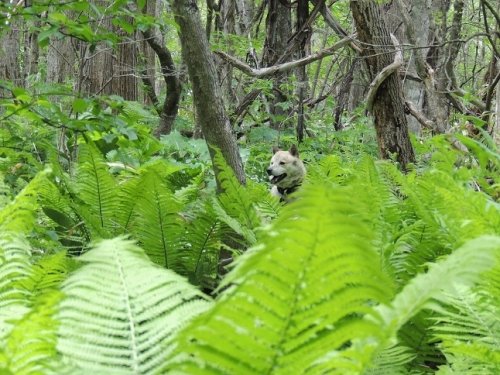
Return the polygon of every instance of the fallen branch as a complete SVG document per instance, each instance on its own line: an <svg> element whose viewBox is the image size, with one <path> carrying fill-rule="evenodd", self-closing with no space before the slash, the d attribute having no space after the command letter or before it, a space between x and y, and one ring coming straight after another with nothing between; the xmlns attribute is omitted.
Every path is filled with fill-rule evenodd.
<svg viewBox="0 0 500 375"><path fill-rule="evenodd" d="M435 129L435 123L431 120L426 117L421 111L419 111L413 103L407 100L406 102L405 100L405 108L420 124L426 128L434 131Z"/></svg>
<svg viewBox="0 0 500 375"><path fill-rule="evenodd" d="M391 33L391 38L394 44L398 50L396 51L393 63L383 68L370 84L369 89L367 96L367 102L366 107L368 112L372 112L374 100L377 92L380 86L389 76L395 72L402 66L403 62L403 58L401 50L398 47L399 43L395 37Z"/></svg>
<svg viewBox="0 0 500 375"><path fill-rule="evenodd" d="M272 76L276 74L291 70L295 68L300 67L334 54L339 49L351 42L352 37L346 37L328 48L300 59L293 61L268 67L257 69L251 67L245 63L226 53L221 51L215 51L214 53L233 66L249 76L260 78Z"/></svg>

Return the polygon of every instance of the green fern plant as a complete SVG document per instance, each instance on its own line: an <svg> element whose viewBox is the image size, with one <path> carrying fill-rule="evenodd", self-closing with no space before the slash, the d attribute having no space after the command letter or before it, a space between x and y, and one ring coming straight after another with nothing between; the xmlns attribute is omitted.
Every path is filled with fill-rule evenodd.
<svg viewBox="0 0 500 375"><path fill-rule="evenodd" d="M163 370L179 373L253 374L257 373L290 374L319 374L323 373L356 374L365 371L388 371L389 364L397 364L399 368L412 359L414 354L401 356L403 348L393 348L392 355L397 361L387 360L392 354L385 349L396 340L399 329L412 317L424 308L433 307L428 303L458 283L471 283L477 280L478 274L493 263L493 255L500 245L499 238L486 238L478 240L456 251L441 263L432 266L429 272L413 279L393 298L390 281L382 270L379 256L373 247L373 235L361 212L364 207L347 187L334 189L327 185L306 186L298 200L284 209L281 216L263 237L262 243L242 256L233 272L226 277L220 287L224 290L213 308L198 318L179 335L179 346ZM375 361L382 353L386 353L386 361Z"/></svg>
<svg viewBox="0 0 500 375"><path fill-rule="evenodd" d="M203 311L209 306L208 299L180 277L171 272L151 263L148 259L143 250L123 238L119 238L102 242L79 258L86 263L63 283L62 290L64 297L60 304L55 318L59 323L57 349L67 360L88 372L107 373L137 373L144 374L155 373L163 361L168 352L172 350L174 333L189 320Z"/></svg>
<svg viewBox="0 0 500 375"><path fill-rule="evenodd" d="M118 212L119 204L117 183L109 172L108 168L96 147L92 144L82 144L79 148L79 160L76 178L77 178L76 193L80 202L80 211L90 229L96 234L93 235L102 238L109 238L115 233L118 225Z"/></svg>

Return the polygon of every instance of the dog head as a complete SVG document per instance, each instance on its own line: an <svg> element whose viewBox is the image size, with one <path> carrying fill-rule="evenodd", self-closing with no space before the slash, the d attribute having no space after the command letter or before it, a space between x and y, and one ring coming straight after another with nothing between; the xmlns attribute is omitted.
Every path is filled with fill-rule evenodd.
<svg viewBox="0 0 500 375"><path fill-rule="evenodd" d="M292 145L288 151L284 151L277 148L273 148L273 153L274 153L269 166L267 169L267 173L272 184L284 189L294 187L301 184L306 173L305 168L302 162L299 158L299 154L296 146Z"/></svg>

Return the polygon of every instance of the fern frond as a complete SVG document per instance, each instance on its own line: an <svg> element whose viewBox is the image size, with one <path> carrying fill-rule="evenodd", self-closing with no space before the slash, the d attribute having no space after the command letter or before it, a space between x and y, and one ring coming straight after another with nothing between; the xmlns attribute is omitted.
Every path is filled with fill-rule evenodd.
<svg viewBox="0 0 500 375"><path fill-rule="evenodd" d="M456 368L455 362L464 362L475 368L487 369L492 373L500 373L500 323L499 319L500 307L498 300L500 289L497 289L495 294L483 294L470 288L458 287L454 293L447 295L443 301L444 305L435 319L436 324L432 328L436 336L441 342L441 346L449 361Z"/></svg>
<svg viewBox="0 0 500 375"><path fill-rule="evenodd" d="M176 200L174 195L154 171L147 171L141 178L138 187L142 190L142 195L137 201L134 212L136 216L131 229L150 258L156 263L162 265L166 268L171 268L178 263L178 257L180 256L179 245L181 233L181 218L179 214L181 206Z"/></svg>
<svg viewBox="0 0 500 375"><path fill-rule="evenodd" d="M286 207L269 232L265 233L263 243L240 257L235 268L223 281L221 288L226 288L216 306L193 324L181 334L177 355L173 357L165 371L207 374L292 374L311 373L309 366L328 349L339 355L357 339L365 338L373 340L379 333L374 322L364 319L374 302L387 301L391 296L383 286L387 281L380 269L377 253L370 247L372 236L369 229L357 217L357 208L351 199L350 191L334 191L321 185L316 187L307 186L299 194L299 199Z"/></svg>
<svg viewBox="0 0 500 375"><path fill-rule="evenodd" d="M283 206L278 197L274 196L270 194L268 188L260 184L253 183L252 181L248 181L246 187L251 200L255 202L255 208L258 216L261 223L268 223L278 217Z"/></svg>
<svg viewBox="0 0 500 375"><path fill-rule="evenodd" d="M480 273L489 269L495 262L494 253L500 249L500 237L484 236L468 242L448 256L444 261L429 265L429 271L424 274L420 274L410 281L394 299L391 304L390 308L383 306L378 307L387 327L400 327L412 316L417 312L429 306L429 301L443 296L444 292L452 290L456 284L471 285L478 280Z"/></svg>
<svg viewBox="0 0 500 375"><path fill-rule="evenodd" d="M10 200L10 190L4 181L4 176L1 172L0 175L0 211Z"/></svg>
<svg viewBox="0 0 500 375"><path fill-rule="evenodd" d="M260 225L260 222L253 202L250 198L251 196L245 187L240 184L230 167L226 164L221 152L217 150L214 160L219 170L219 177L223 192L218 198L221 206L230 218L236 219L246 232L252 231ZM225 216L220 218L225 221Z"/></svg>
<svg viewBox="0 0 500 375"><path fill-rule="evenodd" d="M32 294L31 289L26 287L26 283L33 277L33 271L30 261L31 253L31 249L28 243L22 236L10 233L0 232L0 344L12 327L10 320L14 317L19 317L28 311L28 308Z"/></svg>
<svg viewBox="0 0 500 375"><path fill-rule="evenodd" d="M81 211L90 227L93 229L97 236L104 238L110 237L115 232L118 225L119 199L118 201L118 187L113 177L109 172L106 164L97 149L91 144L81 144L79 151L79 162L77 174L77 189L80 199L83 203Z"/></svg>
<svg viewBox="0 0 500 375"><path fill-rule="evenodd" d="M4 361L0 354L0 368L8 369L12 374L21 375L39 374L56 373L51 368L50 363L57 358L56 351L56 335L58 322L52 317L55 311L55 307L63 295L59 292L52 292L38 298L35 302L35 307L28 313L16 322L13 329L3 347ZM59 364L59 368L63 367Z"/></svg>
<svg viewBox="0 0 500 375"><path fill-rule="evenodd" d="M189 278L191 283L213 289L216 277L220 250L222 246L221 240L224 235L223 229L221 223L210 204L206 203L203 205L197 205L193 210L193 217L189 221L185 223L184 230L180 243L181 255L179 260L181 264L175 266L173 270Z"/></svg>
<svg viewBox="0 0 500 375"><path fill-rule="evenodd" d="M19 234L23 233L26 234L30 233L35 225L35 214L38 207L37 200L37 192L40 186L43 186L47 181L46 176L52 172L48 169L37 174L19 194L8 204L0 210L0 232L11 232Z"/></svg>
<svg viewBox="0 0 500 375"><path fill-rule="evenodd" d="M395 345L382 351L374 358L373 363L363 374L368 375L383 375L387 374L396 375L407 375L408 373L407 364L415 358L415 353L409 348L399 345Z"/></svg>
<svg viewBox="0 0 500 375"><path fill-rule="evenodd" d="M179 276L150 262L142 249L123 239L104 240L80 258L86 264L69 277L64 283L62 289L65 295L56 317L59 322L57 349L69 360L86 371L107 374L121 372L143 374L155 373L164 361L166 355L171 350L174 333L188 321L208 307L206 298Z"/></svg>

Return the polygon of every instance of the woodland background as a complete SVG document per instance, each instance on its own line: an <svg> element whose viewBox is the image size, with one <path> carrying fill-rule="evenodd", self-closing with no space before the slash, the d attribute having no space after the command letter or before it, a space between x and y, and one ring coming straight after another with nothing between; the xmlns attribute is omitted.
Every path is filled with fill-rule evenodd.
<svg viewBox="0 0 500 375"><path fill-rule="evenodd" d="M500 128L500 4L486 0L404 0L382 1L289 0L55 1L8 0L0 3L0 374L149 373L222 374L495 374L500 372L500 241L498 132ZM273 145L287 148L296 142L309 172L293 203L284 204L270 195L266 171Z"/></svg>

